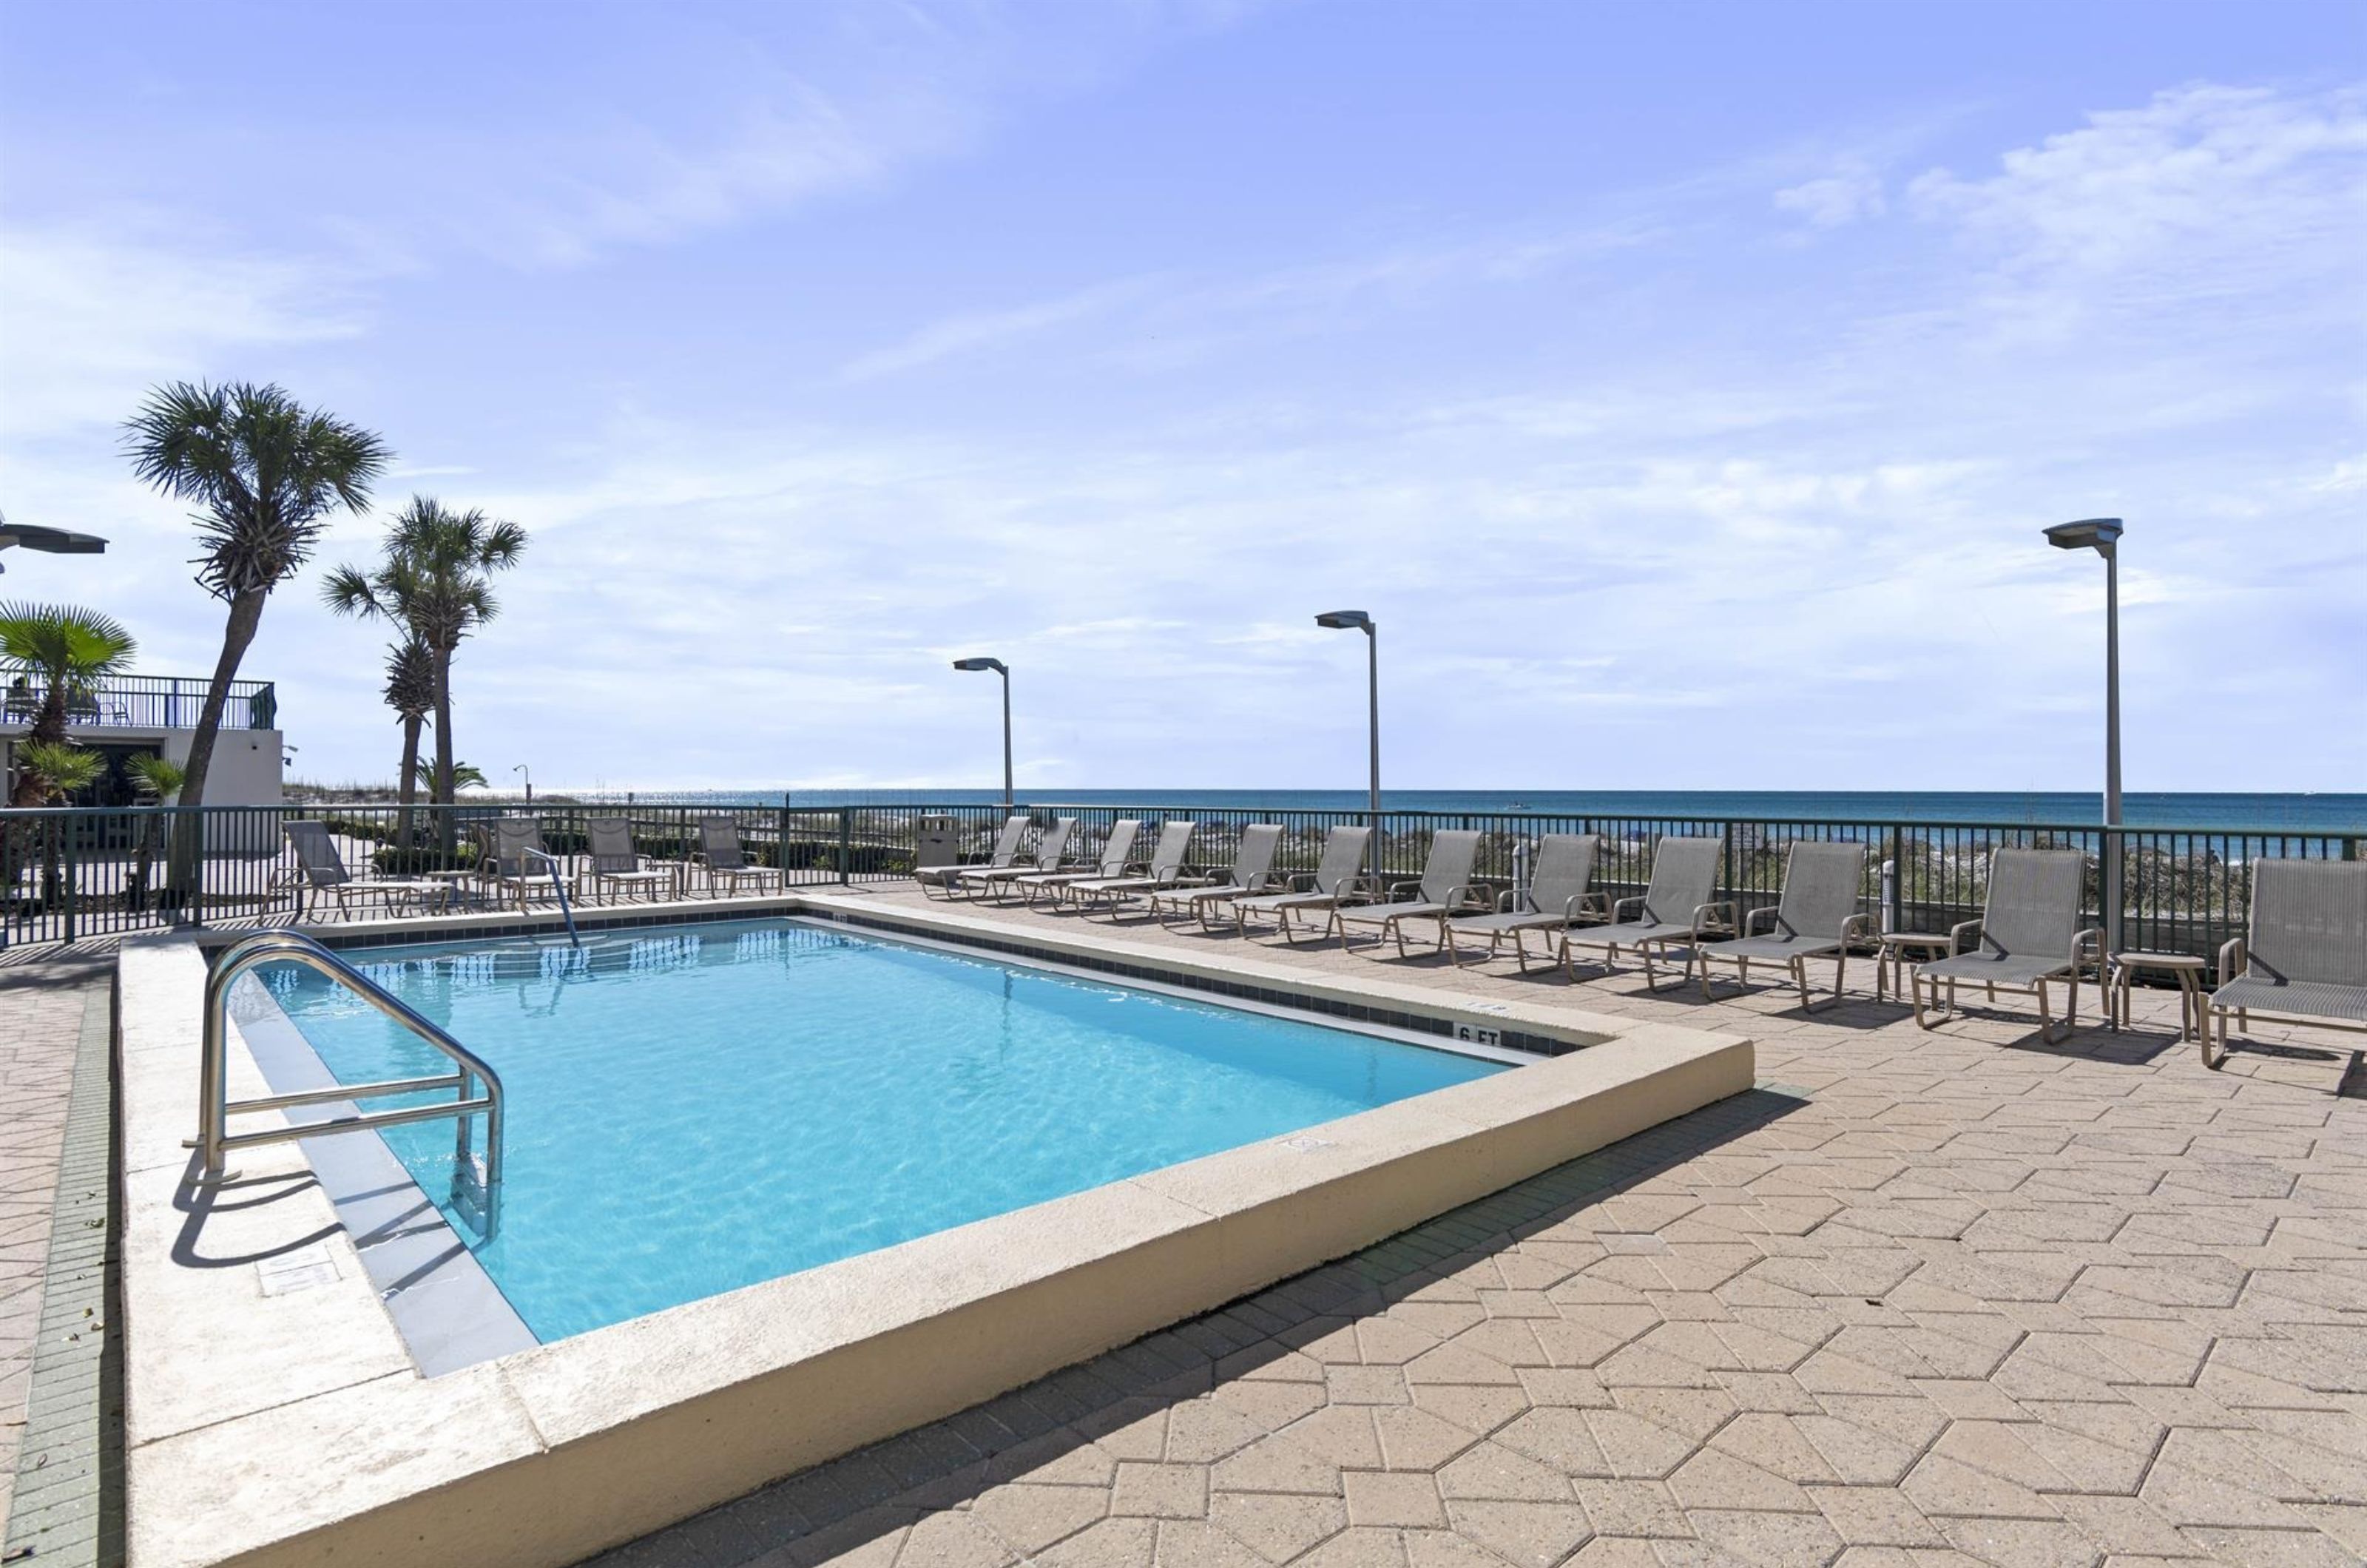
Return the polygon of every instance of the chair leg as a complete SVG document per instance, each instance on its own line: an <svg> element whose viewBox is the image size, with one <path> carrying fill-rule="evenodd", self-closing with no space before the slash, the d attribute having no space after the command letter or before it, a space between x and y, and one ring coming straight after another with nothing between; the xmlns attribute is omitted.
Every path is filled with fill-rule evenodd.
<svg viewBox="0 0 2367 1568"><path fill-rule="evenodd" d="M1924 1004L1924 978L1920 968L1908 975L1908 983L1910 987L1914 1019L1919 1028L1929 1030L1934 1026L1927 1018ZM1939 982L1935 980L1932 984L1936 991Z"/></svg>
<svg viewBox="0 0 2367 1568"><path fill-rule="evenodd" d="M2063 1034L2066 1039L2075 1032L2080 985L2078 972L2075 964L2068 979Z"/></svg>
<svg viewBox="0 0 2367 1568"><path fill-rule="evenodd" d="M1813 1010L1813 1005L1810 996L1804 957L1795 955L1791 961L1791 966L1804 1012Z"/></svg>
<svg viewBox="0 0 2367 1568"><path fill-rule="evenodd" d="M2050 1014L2045 979L2039 979L2033 984L2041 1020L2041 1037L2043 1042L2052 1043L2057 1039Z"/></svg>

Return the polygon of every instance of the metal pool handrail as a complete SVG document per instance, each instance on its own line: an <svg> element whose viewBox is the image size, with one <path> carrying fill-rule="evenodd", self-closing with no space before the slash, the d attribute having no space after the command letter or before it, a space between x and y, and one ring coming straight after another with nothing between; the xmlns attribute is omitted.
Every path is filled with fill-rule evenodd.
<svg viewBox="0 0 2367 1568"><path fill-rule="evenodd" d="M521 852L527 857L542 861L546 864L572 945L581 949L582 943L572 914L559 859L546 851L527 847Z"/></svg>
<svg viewBox="0 0 2367 1568"><path fill-rule="evenodd" d="M204 995L198 1145L203 1156L202 1183L228 1180L224 1156L232 1149L334 1134L395 1126L450 1116L457 1117L453 1197L457 1208L474 1207L486 1243L497 1235L502 1171L504 1091L499 1075L486 1062L420 1013L312 939L292 931L271 929L233 943L220 954L208 978ZM298 963L352 991L456 1064L456 1072L442 1076L347 1085L229 1101L226 1057L228 997L236 978L258 964L273 961ZM234 1134L227 1128L229 1115L446 1089L458 1090L455 1100ZM470 1119L481 1111L486 1117L486 1149L481 1173L471 1147ZM474 1091L478 1078L484 1084L481 1097Z"/></svg>

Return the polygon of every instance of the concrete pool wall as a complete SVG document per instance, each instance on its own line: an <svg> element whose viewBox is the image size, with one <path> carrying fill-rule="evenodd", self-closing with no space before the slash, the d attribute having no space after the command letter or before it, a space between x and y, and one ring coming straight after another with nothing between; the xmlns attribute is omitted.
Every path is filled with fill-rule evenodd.
<svg viewBox="0 0 2367 1568"><path fill-rule="evenodd" d="M245 1151L235 1181L210 1191L191 1185L203 948L186 935L128 942L119 962L118 1045L122 1083L127 1499L131 1565L459 1562L556 1568L811 1465L969 1405L1338 1257L1752 1084L1749 1041L1531 1003L1490 1004L1395 978L1321 976L1249 958L1157 951L1093 931L1028 935L1041 957L1341 1013L1497 1032L1564 1051L1515 1069L445 1373L424 1376L298 1145ZM951 912L886 909L857 896L810 894L730 907L733 919L802 912L1007 949L1012 929ZM357 924L349 938L377 942L515 934L538 919L480 916ZM255 1061L234 1031L230 1062L234 1097L265 1091ZM691 911L635 909L634 925Z"/></svg>

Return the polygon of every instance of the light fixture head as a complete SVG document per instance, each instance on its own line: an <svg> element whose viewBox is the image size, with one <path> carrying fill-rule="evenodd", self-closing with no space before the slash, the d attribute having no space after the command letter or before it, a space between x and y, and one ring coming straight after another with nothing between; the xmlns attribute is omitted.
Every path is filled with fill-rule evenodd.
<svg viewBox="0 0 2367 1568"><path fill-rule="evenodd" d="M101 554L107 549L107 540L97 536L47 527L9 524L0 517L0 551L17 547L50 554Z"/></svg>
<svg viewBox="0 0 2367 1568"><path fill-rule="evenodd" d="M1376 624L1365 611L1359 610L1346 610L1320 614L1316 616L1318 626L1330 629L1361 629L1369 633L1375 629Z"/></svg>
<svg viewBox="0 0 2367 1568"><path fill-rule="evenodd" d="M2124 530L2123 520L2116 518L2095 518L2053 525L2044 531L2048 541L2059 548L2072 550L2093 547L2101 554L2109 554Z"/></svg>
<svg viewBox="0 0 2367 1568"><path fill-rule="evenodd" d="M991 671L1007 675L1007 669L999 659L988 657L975 657L954 660L953 666L957 671Z"/></svg>

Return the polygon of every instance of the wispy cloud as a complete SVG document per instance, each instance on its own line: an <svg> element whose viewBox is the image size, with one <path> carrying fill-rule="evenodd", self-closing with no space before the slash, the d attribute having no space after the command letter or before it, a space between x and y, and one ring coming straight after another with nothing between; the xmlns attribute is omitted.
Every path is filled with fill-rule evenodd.
<svg viewBox="0 0 2367 1568"><path fill-rule="evenodd" d="M867 379L928 366L954 355L1008 346L1056 328L1107 316L1123 306L1147 298L1158 283L1157 277L1146 276L1098 284L1066 295L1005 310L958 314L928 324L895 344L861 355L847 364L843 373L851 379Z"/></svg>

